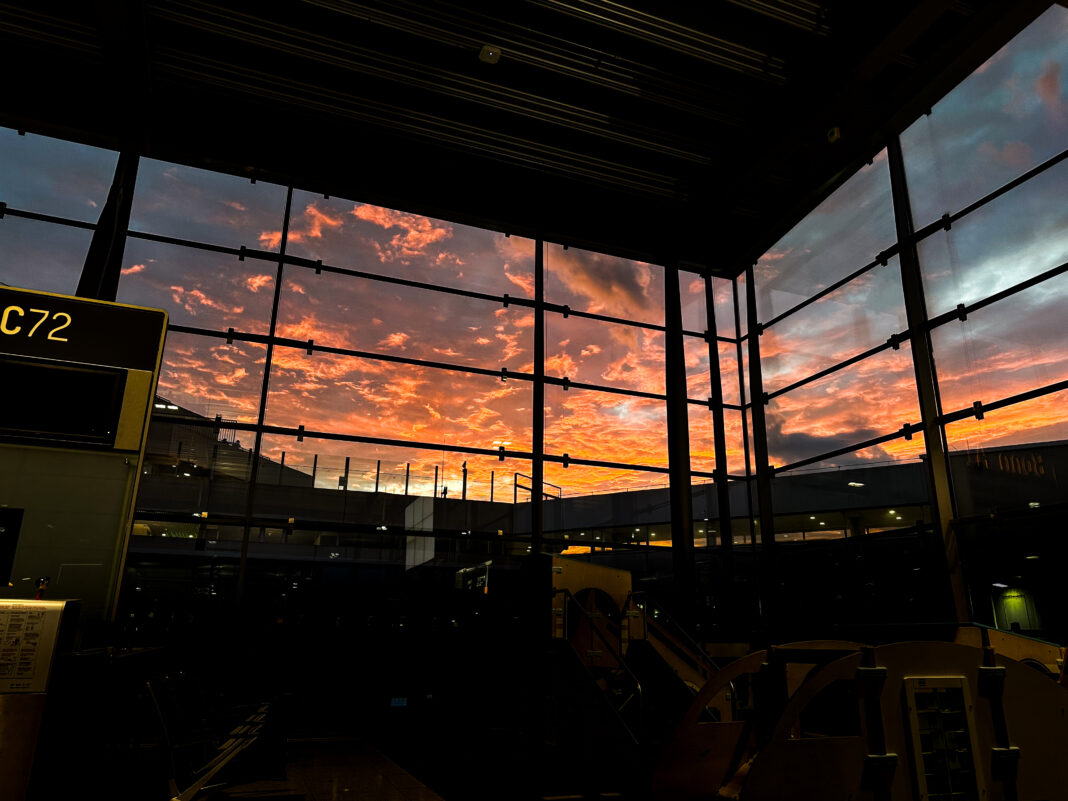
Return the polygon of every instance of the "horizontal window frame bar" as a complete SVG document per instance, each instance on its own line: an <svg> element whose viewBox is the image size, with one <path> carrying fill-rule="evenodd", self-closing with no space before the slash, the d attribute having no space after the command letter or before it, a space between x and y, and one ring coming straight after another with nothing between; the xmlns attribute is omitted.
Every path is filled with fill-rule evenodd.
<svg viewBox="0 0 1068 801"><path fill-rule="evenodd" d="M255 423L247 423L222 419L217 420L200 416L193 418L177 415L153 414L152 419L171 424L213 429L256 432L266 435L284 436L302 440L312 439L347 442L426 450L439 452L443 451L495 457L514 458L530 461L534 458L533 452L484 448L457 444L435 443L312 430L266 424L260 427ZM596 467L604 467L642 472L669 473L669 467L597 460L544 453L543 457L546 461Z"/></svg>
<svg viewBox="0 0 1068 801"><path fill-rule="evenodd" d="M0 204L0 221L6 216L10 216L85 230L96 230L99 224L86 222L49 214L14 208L5 204Z"/></svg>
<svg viewBox="0 0 1068 801"><path fill-rule="evenodd" d="M747 407L748 409L749 404L744 405L729 403L721 403L721 408L740 412L744 412ZM691 405L698 406L708 409L712 409L707 399L701 399L687 398L687 403Z"/></svg>
<svg viewBox="0 0 1068 801"><path fill-rule="evenodd" d="M930 319L927 324L930 331L956 320L964 321L967 316L986 307L1050 280L1068 271L1068 261L1059 265L968 305L962 304L956 308L938 315Z"/></svg>
<svg viewBox="0 0 1068 801"><path fill-rule="evenodd" d="M762 333L773 325L808 306L824 298L856 279L877 267L889 265L890 259L898 255L899 246L896 242L886 250L882 252L872 261L791 308L783 312L764 323L758 323L758 332Z"/></svg>
<svg viewBox="0 0 1068 801"><path fill-rule="evenodd" d="M909 341L909 333L908 330L891 335L887 341L882 343L852 357L786 386L766 394L766 403L775 398L858 363L887 349L900 349L901 344Z"/></svg>
<svg viewBox="0 0 1068 801"><path fill-rule="evenodd" d="M223 332L213 329L206 329L178 324L168 324L168 330L191 335L200 335L230 341L253 342L266 345L273 341L274 346L322 353L437 369L454 372L533 382L535 378L533 374L511 371L506 368L494 369L417 359L389 354L383 354L316 344L307 341L248 332L228 331ZM544 383L563 387L665 401L666 394L576 382L566 378L546 376Z"/></svg>
<svg viewBox="0 0 1068 801"><path fill-rule="evenodd" d="M963 420L976 417L977 412L983 413L995 411L1062 391L1068 390L1068 379L1060 381L1038 387L987 403L976 401L979 407L973 406L945 413L937 418L938 424L943 426Z"/></svg>
<svg viewBox="0 0 1068 801"><path fill-rule="evenodd" d="M922 423L906 423L902 428L890 433L869 439L856 444L836 449L783 466L771 468L773 476L830 458L846 454L904 437L908 434L913 434L923 431Z"/></svg>
<svg viewBox="0 0 1068 801"><path fill-rule="evenodd" d="M1057 154L979 199L964 207L956 213L944 215L919 229L912 235L912 241L917 244L938 231L944 230L964 217L1055 166L1062 161L1068 158L1068 148Z"/></svg>

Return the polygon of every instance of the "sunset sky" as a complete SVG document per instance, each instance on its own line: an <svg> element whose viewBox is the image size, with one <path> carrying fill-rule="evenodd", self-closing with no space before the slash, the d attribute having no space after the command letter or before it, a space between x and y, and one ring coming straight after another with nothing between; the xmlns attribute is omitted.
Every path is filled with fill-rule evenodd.
<svg viewBox="0 0 1068 801"><path fill-rule="evenodd" d="M471 497L489 497L489 471L509 498L513 473L530 471L528 461L448 453L450 445L530 451L532 447L531 382L280 346L274 349L265 424L434 444L434 450L265 436L264 455L301 467L318 454L326 487L349 455L355 474L366 475L379 458L393 481L409 462L418 481L429 482L436 464L453 493L459 490L461 462L468 461ZM1068 9L1054 6L901 136L917 227L957 210L1068 147ZM276 335L318 345L515 374L533 372L533 313L527 307L288 265L283 270ZM511 298L533 298L535 243L531 240L295 189L286 253L335 267ZM974 301L1068 261L1068 165L1068 160L920 244L930 315ZM1062 275L934 332L935 358L946 412L1068 378L1068 275ZM759 318L765 322L869 262L896 240L885 151L770 249L755 267ZM767 406L770 462L785 465L894 431L920 419L908 343L776 398ZM268 334L277 264L130 238L124 257L119 301L167 309L172 323L217 331ZM130 229L231 247L276 253L281 244L286 188L144 159L140 163ZM894 259L766 330L760 340L765 391L773 392L877 345L906 329L898 260ZM667 466L665 405L659 400L548 385L545 394L545 452L660 468ZM116 161L115 153L0 129L0 199L11 207L92 222L103 205ZM664 393L664 334L652 328L549 313L545 329L545 375L613 388ZM194 412L251 423L257 420L266 346L171 332L159 393ZM545 284L547 302L651 326L664 325L664 273L660 267L547 244ZM73 293L91 233L8 216L0 222L0 282L50 291ZM1068 439L1065 392L950 426L951 447ZM545 476L568 494L666 484L663 473L551 465ZM697 470L713 469L711 413L690 405L692 465ZM704 279L684 272L680 277L685 329L700 333L706 328ZM703 338L686 338L689 397L705 401L709 394L708 352ZM834 459L825 466L916 457L924 447L919 436ZM715 280L718 334L735 335L731 283ZM727 410L728 471L743 474L740 413ZM735 346L720 343L726 403L739 403Z"/></svg>

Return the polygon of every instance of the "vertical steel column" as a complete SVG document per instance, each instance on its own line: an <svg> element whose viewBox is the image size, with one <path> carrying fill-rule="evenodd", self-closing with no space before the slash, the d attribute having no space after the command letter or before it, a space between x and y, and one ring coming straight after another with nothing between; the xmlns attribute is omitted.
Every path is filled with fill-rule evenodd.
<svg viewBox="0 0 1068 801"><path fill-rule="evenodd" d="M76 292L76 296L115 302L136 182L139 157L135 152L125 149L120 154L107 199L99 217L87 253Z"/></svg>
<svg viewBox="0 0 1068 801"><path fill-rule="evenodd" d="M672 539L672 558L676 585L684 602L683 609L691 608L697 596L697 577L693 530L692 485L690 459L685 352L678 270L675 266L665 266L665 371L668 456L670 485L669 490Z"/></svg>
<svg viewBox="0 0 1068 801"><path fill-rule="evenodd" d="M708 344L710 371L710 406L713 418L714 434L715 480L717 495L721 554L728 581L733 576L733 544L727 462L721 369L718 347L718 329L714 304L714 287L711 275L705 274L706 317L708 330L706 334ZM706 525L706 543L711 547L711 539L707 535Z"/></svg>
<svg viewBox="0 0 1068 801"><path fill-rule="evenodd" d="M767 628L774 623L779 606L777 566L771 486L772 473L769 463L765 406L765 394L763 390L759 343L760 329L758 318L754 269L751 264L746 271L746 295L749 375L753 432L753 444L756 472L758 515L761 546L758 577L762 607L762 616Z"/></svg>
<svg viewBox="0 0 1068 801"><path fill-rule="evenodd" d="M532 428L533 445L531 500L532 554L541 553L543 522L544 446L544 409L545 403L544 340L545 314L544 293L544 242L539 238L536 242L535 264L534 355L534 373L532 407Z"/></svg>
<svg viewBox="0 0 1068 801"><path fill-rule="evenodd" d="M742 341L740 308L737 277L732 282L733 307L735 322L736 350L739 390L739 403L742 409L741 419L742 423L743 453L745 465L747 509L747 516L751 548L755 551L755 528L753 524L753 503L751 458L749 442L749 415L746 411L747 397L744 366L745 362Z"/></svg>
<svg viewBox="0 0 1068 801"><path fill-rule="evenodd" d="M247 570L247 558L251 520L253 516L255 492L262 444L262 428L264 424L279 306L292 203L293 188L289 186L287 191L282 231L277 262L273 300L259 406L256 430L249 474L249 484L246 496L245 516L239 565L236 598L236 604L239 608L243 604Z"/></svg>
<svg viewBox="0 0 1068 801"><path fill-rule="evenodd" d="M949 587L957 621L967 622L970 617L956 535L953 529L954 508L948 459L943 429L938 422L941 410L922 278L914 234L914 228L900 140L895 136L888 141L888 160L898 242L904 298L925 443L930 484L933 494L934 515L943 539Z"/></svg>

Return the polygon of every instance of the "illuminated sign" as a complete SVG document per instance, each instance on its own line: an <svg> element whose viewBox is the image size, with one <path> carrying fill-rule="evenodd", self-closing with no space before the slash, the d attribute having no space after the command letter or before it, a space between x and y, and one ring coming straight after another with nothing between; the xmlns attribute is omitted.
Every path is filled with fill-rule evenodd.
<svg viewBox="0 0 1068 801"><path fill-rule="evenodd" d="M77 362L152 371L156 366L162 332L166 324L166 315L160 311L0 286L0 352L66 362Z"/></svg>

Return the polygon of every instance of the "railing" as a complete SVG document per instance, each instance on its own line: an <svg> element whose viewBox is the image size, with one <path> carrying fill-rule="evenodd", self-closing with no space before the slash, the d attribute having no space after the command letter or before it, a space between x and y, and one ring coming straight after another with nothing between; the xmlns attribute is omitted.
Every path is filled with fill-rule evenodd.
<svg viewBox="0 0 1068 801"><path fill-rule="evenodd" d="M558 609L554 606L554 613L559 613L563 619L562 638L570 643L571 632L568 631L567 618L568 605L572 604L586 621L590 630L605 647L605 652L615 661L619 668L629 679L633 688L630 694L619 705L611 704L617 718L636 746L640 743L639 738L632 727L627 722L622 715L623 711L631 702L636 700L638 722L640 726L644 719L644 715L641 684L638 678L628 666L619 650L615 648L600 628L596 620L574 597L567 588L553 590L552 594L554 598L560 594L564 600L563 606ZM574 642L570 644L575 648Z"/></svg>
<svg viewBox="0 0 1068 801"><path fill-rule="evenodd" d="M679 656L689 662L699 672L703 671L709 675L720 670L719 666L704 650L679 622L662 606L658 604L644 591L631 591L627 596L623 607L624 617L629 621L634 616L628 615L632 605L639 609L642 626L641 639L649 640L648 620L651 608L655 608L654 620L676 639L681 641L690 654L677 653ZM695 660L700 663L695 665Z"/></svg>
<svg viewBox="0 0 1068 801"><path fill-rule="evenodd" d="M521 489L525 490L533 497L533 478L528 475L520 473L514 473L514 479L513 502L518 504L518 491ZM562 498L562 487L549 482L543 481L542 497L553 500L558 500ZM545 491L544 487L552 487L558 491L555 495ZM520 478L528 479L531 483L530 487L521 483Z"/></svg>

